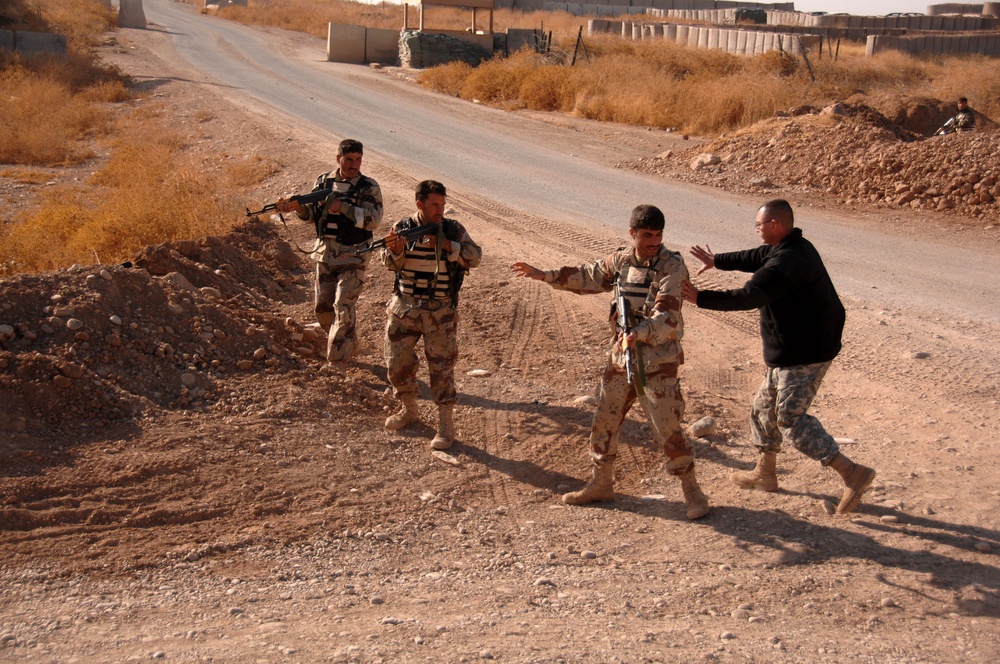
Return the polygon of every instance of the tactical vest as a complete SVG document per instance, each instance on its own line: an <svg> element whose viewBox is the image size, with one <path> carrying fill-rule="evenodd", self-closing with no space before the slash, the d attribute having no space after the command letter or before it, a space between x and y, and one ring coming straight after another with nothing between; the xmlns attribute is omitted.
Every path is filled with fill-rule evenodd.
<svg viewBox="0 0 1000 664"><path fill-rule="evenodd" d="M657 279L657 288L652 287L657 275L662 268L665 260L662 256L658 256L649 266L635 266L626 261L615 276L615 280L618 285L619 291L628 300L632 310L637 318L637 322L650 316L654 307L658 283Z"/></svg>
<svg viewBox="0 0 1000 664"><path fill-rule="evenodd" d="M453 305L457 306L458 296L466 271L461 265L447 260L447 255L441 251L436 257L436 248L425 247L418 238L407 244L405 251L406 265L396 276L394 287L395 292L420 299L435 300L451 299ZM446 239L458 243L459 229L457 222L445 218L441 223L438 239ZM403 230L415 227L420 223L411 217L403 221L398 228Z"/></svg>
<svg viewBox="0 0 1000 664"><path fill-rule="evenodd" d="M357 227L355 219L339 213L331 215L324 209L317 221L318 234L325 239L335 239L340 245L354 245L369 241L373 236L373 232L362 227ZM332 177L328 177L317 185L316 189L324 188L329 189L341 200L352 205L357 206L361 204L361 190L368 187L377 186L375 182L361 174L356 184L346 181L337 181Z"/></svg>

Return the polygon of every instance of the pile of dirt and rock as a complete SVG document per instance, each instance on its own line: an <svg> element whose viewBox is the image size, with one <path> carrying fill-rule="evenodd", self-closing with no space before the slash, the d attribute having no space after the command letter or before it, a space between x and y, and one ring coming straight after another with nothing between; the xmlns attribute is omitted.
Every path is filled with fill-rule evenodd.
<svg viewBox="0 0 1000 664"><path fill-rule="evenodd" d="M1000 135L987 125L974 131L926 138L889 120L880 112L864 104L838 103L822 110L801 108L787 115L762 121L748 128L689 149L622 163L623 167L740 192L801 192L835 199L838 204L883 208L945 211L962 216L993 220L1000 217L1000 168L995 157L1000 147Z"/></svg>
<svg viewBox="0 0 1000 664"><path fill-rule="evenodd" d="M239 409L223 385L243 372L282 373L302 368L309 358L321 358L325 344L316 330L281 314L277 302L306 301L311 297L310 275L288 243L276 236L275 227L253 218L225 236L173 242L143 249L130 263L116 266L76 266L47 275L20 275L0 282L0 398L6 406L0 414L0 430L27 431L33 428L102 426L157 409Z"/></svg>

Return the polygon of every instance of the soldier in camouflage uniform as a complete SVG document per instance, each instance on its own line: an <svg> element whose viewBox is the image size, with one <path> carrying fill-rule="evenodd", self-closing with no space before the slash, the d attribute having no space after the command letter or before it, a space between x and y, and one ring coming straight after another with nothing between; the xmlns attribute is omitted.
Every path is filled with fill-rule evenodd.
<svg viewBox="0 0 1000 664"><path fill-rule="evenodd" d="M431 445L438 450L450 448L455 438L453 411L456 400L454 373L457 357L458 292L466 271L481 264L482 251L459 222L444 217L447 190L440 182L428 180L418 184L416 191L417 215L397 222L391 230L399 231L427 224L437 224L436 231L410 240L400 237L389 239L380 254L381 263L396 273L393 295L387 307L388 318L384 346L389 381L396 397L402 402L402 409L386 419L385 428L398 430L419 419L417 373L419 361L415 348L419 337L423 337L432 395L438 411L438 428Z"/></svg>
<svg viewBox="0 0 1000 664"><path fill-rule="evenodd" d="M317 230L317 240L312 255L317 264L315 282L315 312L319 324L327 335L327 360L333 362L349 360L356 351L357 341L355 308L363 287L368 255L357 256L352 252L372 239L374 228L380 223L383 212L382 194L376 181L360 173L364 146L356 140L346 139L340 143L337 154L338 170L319 175L312 191L330 190L332 196L323 203L303 206L295 202L285 202L279 205L278 212L296 212L300 219L312 221Z"/></svg>
<svg viewBox="0 0 1000 664"><path fill-rule="evenodd" d="M695 475L693 451L681 430L684 403L678 379L678 367L684 361L680 341L683 335L681 284L689 275L681 255L665 248L662 243L665 220L661 211L652 205L640 205L633 210L629 230L633 246L621 249L594 264L543 271L520 261L512 266L516 275L546 282L554 288L580 294L611 292L615 287L628 301L640 320L625 337L615 329L615 314L612 310L609 359L599 386L598 400L590 435L590 455L593 462L592 478L582 490L565 494L562 501L574 505L610 500L614 498L613 467L617 455L618 433L625 416L637 398L636 384L628 381L623 343L631 348L641 347L646 379L644 403L656 442L667 455L667 471L680 478L689 520L708 514L708 500L698 485Z"/></svg>
<svg viewBox="0 0 1000 664"><path fill-rule="evenodd" d="M690 253L703 263L698 275L713 267L754 273L743 288L726 291L700 291L688 282L682 285L684 299L702 308L725 311L758 308L767 372L751 409L752 439L760 454L754 471L732 473L731 480L747 489L777 491L776 458L784 438L802 453L838 471L846 486L836 512L852 512L875 477L875 470L856 463L840 452L838 444L815 417L806 414L828 369L841 348L841 338L846 316L844 309L818 252L794 225L794 214L788 202L777 198L760 207L755 225L764 246L745 251L715 254L707 247L693 246Z"/></svg>

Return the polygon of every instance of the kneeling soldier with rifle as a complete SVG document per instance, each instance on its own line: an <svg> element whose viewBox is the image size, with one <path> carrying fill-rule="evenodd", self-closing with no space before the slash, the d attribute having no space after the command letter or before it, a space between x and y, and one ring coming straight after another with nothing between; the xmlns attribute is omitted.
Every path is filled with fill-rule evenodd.
<svg viewBox="0 0 1000 664"><path fill-rule="evenodd" d="M395 223L379 255L382 263L396 274L392 297L387 308L388 317L384 346L389 380L395 395L402 403L402 409L386 419L385 428L396 431L418 420L418 387L416 376L419 363L415 347L422 336L427 361L432 395L438 410L438 430L431 443L433 449L441 450L450 448L456 437L453 415L454 405L457 399L454 377L458 354L457 334L459 290L467 270L481 264L482 252L461 223L444 217L447 189L439 182L427 180L418 184L415 197L418 214Z"/></svg>
<svg viewBox="0 0 1000 664"><path fill-rule="evenodd" d="M338 170L318 176L313 193L280 202L273 207L279 213L295 212L300 219L312 221L316 228L317 238L312 255L317 264L315 283L315 311L318 322L327 335L327 361L347 361L355 352L357 344L355 307L363 288L367 257L363 250L372 240L374 228L380 223L383 212L382 194L376 181L360 173L364 147L357 140L347 139L340 143L336 157ZM313 198L323 192L329 194L317 203Z"/></svg>
<svg viewBox="0 0 1000 664"><path fill-rule="evenodd" d="M694 454L681 429L684 404L678 378L678 367L684 361L680 343L683 333L681 284L689 277L682 255L664 248L662 241L665 219L661 211L652 205L640 205L632 211L629 232L634 246L622 249L590 265L543 271L523 262L514 263L512 269L516 275L546 282L554 288L582 294L616 291L610 320L614 322L608 363L601 380L590 437L593 477L582 490L565 494L562 501L575 505L614 499L613 466L616 456L619 430L626 414L638 397L643 399L654 437L666 455L668 472L680 477L688 519L697 519L709 513L708 500L698 485L694 470Z"/></svg>

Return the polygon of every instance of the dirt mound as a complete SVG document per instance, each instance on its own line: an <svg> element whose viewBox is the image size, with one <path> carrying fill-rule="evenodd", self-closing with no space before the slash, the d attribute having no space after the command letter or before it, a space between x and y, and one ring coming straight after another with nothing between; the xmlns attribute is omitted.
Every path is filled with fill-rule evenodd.
<svg viewBox="0 0 1000 664"><path fill-rule="evenodd" d="M226 236L175 242L145 248L128 265L76 267L44 275L23 275L0 282L0 399L6 406L0 414L0 430L24 432L36 428L103 426L161 409L233 409L236 401L223 386L244 371L285 372L303 368L310 358L320 357L324 346L316 331L277 313L276 301L287 303L308 301L310 276L288 244L276 236L274 229L253 218Z"/></svg>
<svg viewBox="0 0 1000 664"><path fill-rule="evenodd" d="M773 192L787 197L791 191L830 196L842 205L871 205L877 208L914 209L950 211L956 215L994 220L1000 215L1000 171L995 156L1000 148L1000 135L987 126L972 132L925 138L905 126L921 127L936 124L934 105L928 101L920 104L900 104L899 114L905 116L904 127L866 104L839 103L822 111L768 119L736 133L678 153L666 152L656 157L623 163L623 167L743 192Z"/></svg>

